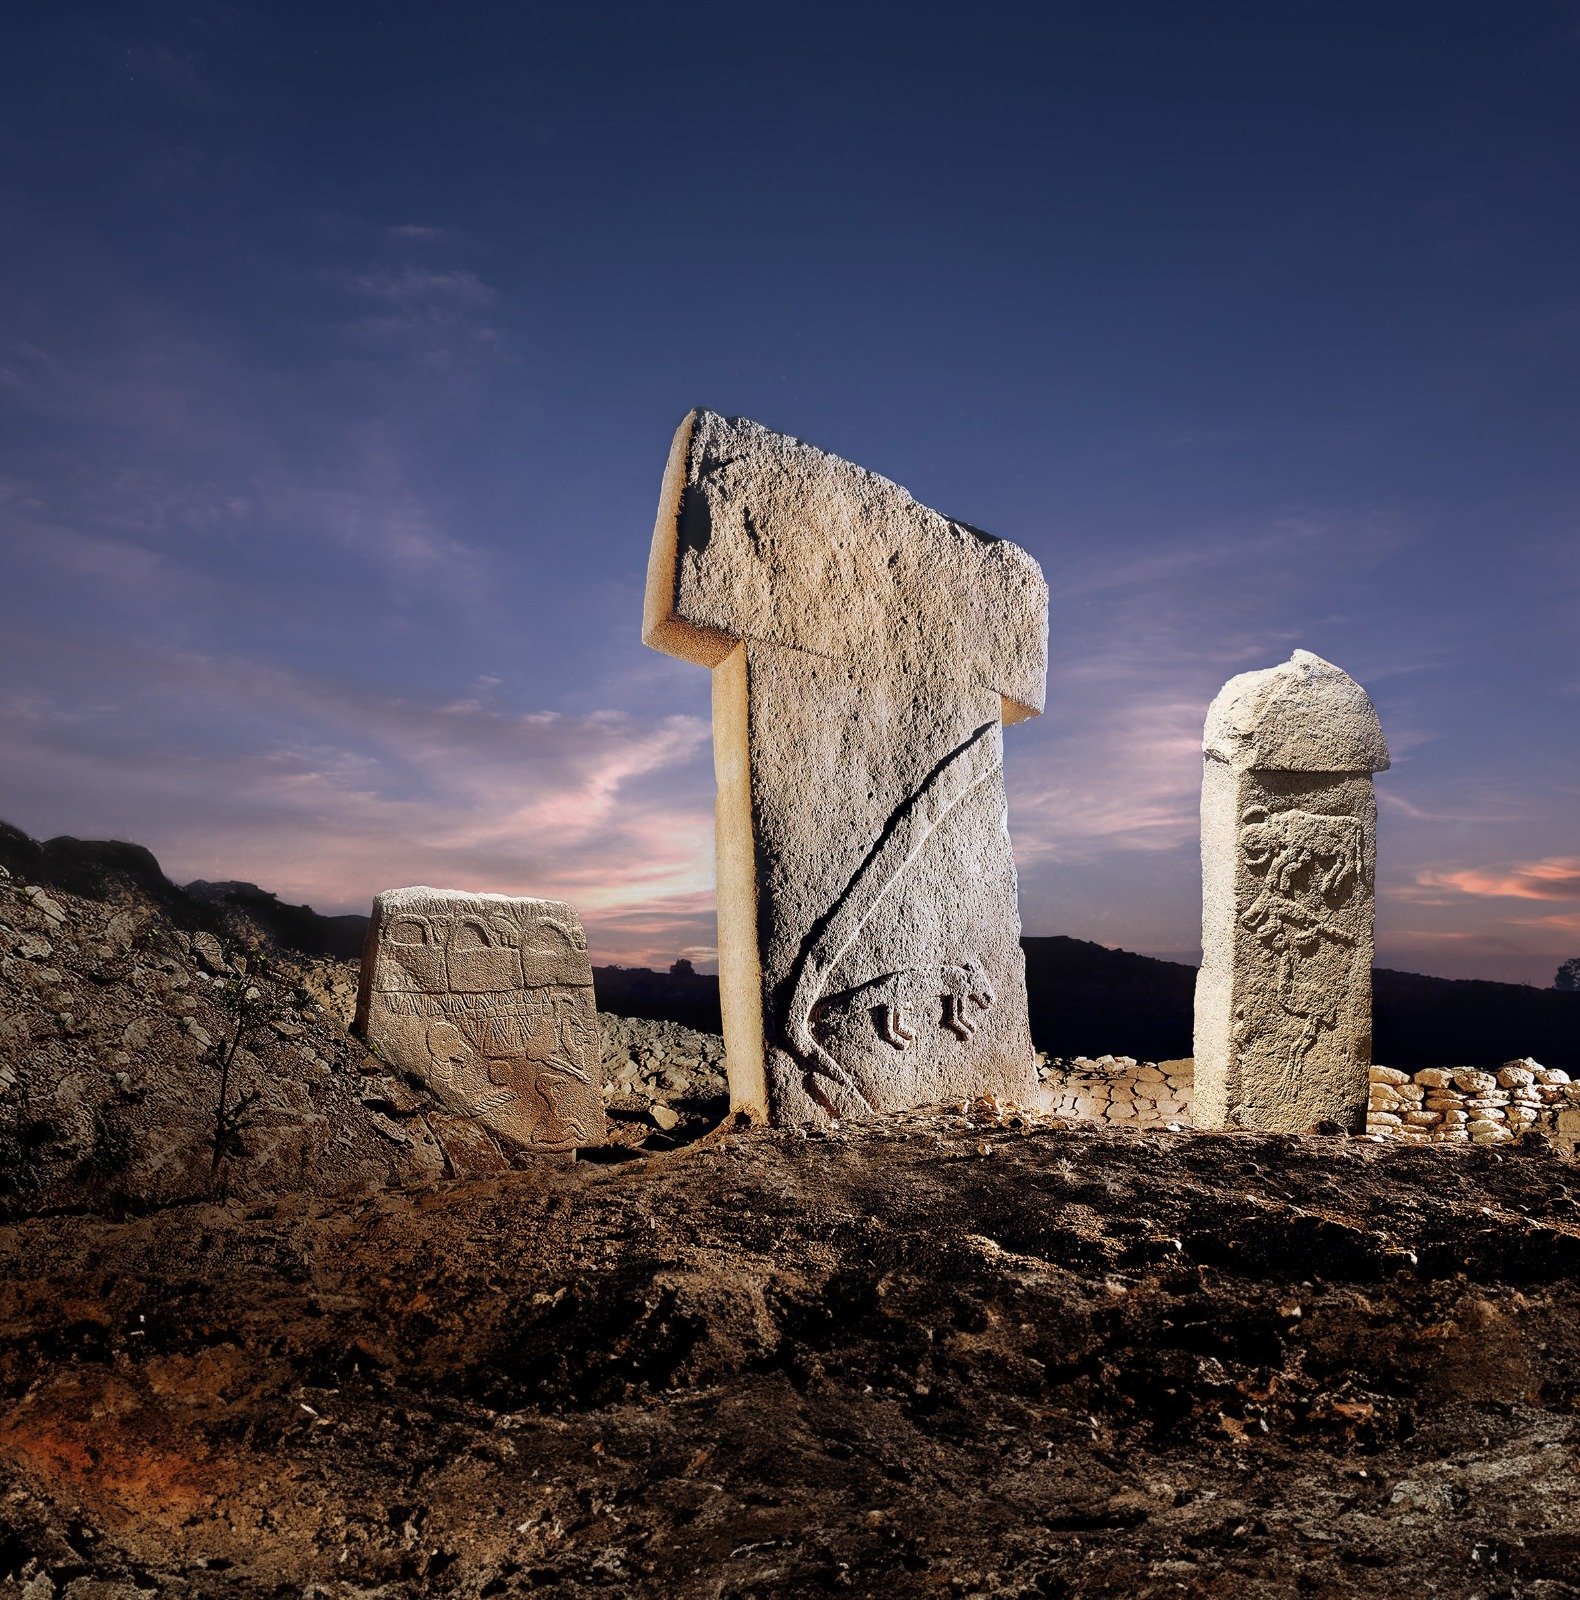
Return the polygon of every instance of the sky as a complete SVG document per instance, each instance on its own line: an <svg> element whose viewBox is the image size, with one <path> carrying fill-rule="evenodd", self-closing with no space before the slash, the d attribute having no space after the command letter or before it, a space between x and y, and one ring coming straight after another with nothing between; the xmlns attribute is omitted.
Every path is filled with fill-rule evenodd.
<svg viewBox="0 0 1580 1600"><path fill-rule="evenodd" d="M945 513L1018 541L1041 561L1052 592L1048 711L1004 740L1024 929L1196 960L1201 720L1224 679L1308 648L1346 668L1372 693L1394 756L1379 788L1377 960L1386 967L1546 984L1580 938L1580 5L1325 2L744 5L135 3L22 6L0 54L0 816L32 833L128 838L151 846L173 878L245 878L326 911L364 910L375 890L414 882L569 898L583 911L595 959L645 965L714 955L708 674L640 645L641 588L663 462L674 426L692 405L751 417L881 472Z"/></svg>

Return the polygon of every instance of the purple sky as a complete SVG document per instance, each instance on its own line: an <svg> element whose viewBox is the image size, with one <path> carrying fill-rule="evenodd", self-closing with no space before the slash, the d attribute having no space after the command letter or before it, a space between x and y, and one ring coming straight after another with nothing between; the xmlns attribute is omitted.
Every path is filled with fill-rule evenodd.
<svg viewBox="0 0 1580 1600"><path fill-rule="evenodd" d="M0 103L0 815L24 828L143 841L176 877L245 877L326 910L363 909L376 889L415 882L571 898L601 959L653 962L712 954L711 772L706 674L639 646L641 578L669 433L692 404L751 416L883 472L945 512L1020 541L1042 561L1054 597L1048 715L1008 732L1010 800L1026 928L1195 960L1200 722L1224 678L1308 647L1346 667L1373 693L1395 756L1380 782L1378 961L1425 972L1545 982L1580 943L1580 15L1563 3L877 6L206 5L37 7L9 27Z"/></svg>

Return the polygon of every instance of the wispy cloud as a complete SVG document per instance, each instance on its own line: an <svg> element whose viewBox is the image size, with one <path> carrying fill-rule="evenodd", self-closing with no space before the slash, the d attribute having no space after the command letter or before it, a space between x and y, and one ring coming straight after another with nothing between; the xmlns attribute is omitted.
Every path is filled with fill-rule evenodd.
<svg viewBox="0 0 1580 1600"><path fill-rule="evenodd" d="M353 278L352 287L360 293L395 306L408 313L429 312L441 307L457 312L484 309L497 303L498 296L472 272L463 270L433 271L408 265L396 270L363 273Z"/></svg>
<svg viewBox="0 0 1580 1600"><path fill-rule="evenodd" d="M1379 808L1395 813L1413 823L1472 825L1480 826L1502 824L1519 820L1522 814L1509 796L1472 796L1461 806L1423 806L1399 792L1399 779L1396 775L1384 781L1377 794ZM1390 729L1389 742L1397 755L1396 741Z"/></svg>
<svg viewBox="0 0 1580 1600"><path fill-rule="evenodd" d="M0 733L7 750L7 801L22 824L139 838L179 877L245 876L326 909L358 909L380 888L419 881L569 899L584 912L595 948L611 959L673 960L678 942L705 957L712 884L712 833L704 722L682 715L642 724L613 709L575 715L502 706L488 684L450 700L382 693L338 680L309 677L256 660L148 649L65 652L35 638L22 652L35 668L49 660L51 690L9 697L0 707Z"/></svg>
<svg viewBox="0 0 1580 1600"><path fill-rule="evenodd" d="M63 435L46 457L13 455L14 468L0 479L0 537L37 564L128 587L125 595L194 583L209 566L230 565L243 546L268 547L313 569L324 546L345 552L362 570L353 581L422 586L427 594L478 594L486 585L486 564L478 547L458 532L454 510L413 482L411 437L434 398L433 369L418 380L385 364L360 409L342 389L338 414L303 439L292 409L316 404L312 395L270 393L271 408L259 404L275 380L268 374L253 376L237 352L218 352L168 310L127 307L103 343L86 343L61 329L48 344L20 340L0 348L0 393L28 423ZM439 289L403 275L374 281L398 318L429 293L456 306L458 316L490 303L489 292L467 273L438 274ZM445 340L436 336L417 351L455 377L465 363L449 361ZM398 409L408 395L417 404L409 413Z"/></svg>
<svg viewBox="0 0 1580 1600"><path fill-rule="evenodd" d="M1410 537L1380 513L1361 513L1342 518L1288 515L1265 527L1230 529L1125 555L1089 552L1053 574L1048 715L1044 722L1009 732L1017 858L1028 868L1043 862L1089 861L1111 852L1180 852L1181 901L1188 897L1198 825L1202 727L1208 703L1229 675L1282 661L1297 644L1322 651L1322 629L1296 630L1286 620L1301 589L1337 556L1361 570Z"/></svg>
<svg viewBox="0 0 1580 1600"><path fill-rule="evenodd" d="M1026 735L1019 729L1009 730L1010 770L1014 778L1013 821L1017 860L1026 868L1043 862L1090 860L1110 851L1170 851L1195 840L1201 756L1201 703L1170 688L1153 686L1152 692L1137 691L1106 700L1100 715L1058 735L1023 758L1017 755L1014 742Z"/></svg>
<svg viewBox="0 0 1580 1600"><path fill-rule="evenodd" d="M361 341L400 346L427 366L447 366L500 353L502 330L493 315L501 296L473 272L462 268L439 270L409 263L364 271L350 278L349 289L372 308L352 318L348 330Z"/></svg>
<svg viewBox="0 0 1580 1600"><path fill-rule="evenodd" d="M1533 862L1486 868L1465 868L1450 870L1424 870L1417 875L1416 883L1427 890L1447 890L1467 896L1529 900L1580 900L1580 857L1556 857Z"/></svg>
<svg viewBox="0 0 1580 1600"><path fill-rule="evenodd" d="M1556 914L1537 918L1511 918L1507 919L1512 925L1559 931L1580 933L1580 914Z"/></svg>

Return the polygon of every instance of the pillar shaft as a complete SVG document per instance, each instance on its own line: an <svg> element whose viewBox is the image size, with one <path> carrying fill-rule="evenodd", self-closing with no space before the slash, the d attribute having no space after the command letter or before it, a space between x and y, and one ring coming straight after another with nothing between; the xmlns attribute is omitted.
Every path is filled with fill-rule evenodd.
<svg viewBox="0 0 1580 1600"><path fill-rule="evenodd" d="M1371 1049L1371 988L1376 822L1372 774L1388 762L1375 711L1361 689L1335 666L1298 651L1289 664L1233 679L1214 703L1206 727L1202 797L1203 957L1195 996L1195 1118L1199 1126L1304 1131L1323 1120L1359 1130L1364 1120Z"/></svg>

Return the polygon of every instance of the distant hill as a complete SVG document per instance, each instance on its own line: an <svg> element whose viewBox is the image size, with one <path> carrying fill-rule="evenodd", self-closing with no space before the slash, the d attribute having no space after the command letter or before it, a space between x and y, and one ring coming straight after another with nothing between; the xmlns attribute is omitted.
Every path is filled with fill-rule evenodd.
<svg viewBox="0 0 1580 1600"><path fill-rule="evenodd" d="M1024 938L1032 1038L1038 1048L1057 1056L1119 1054L1160 1061L1190 1056L1195 968L1063 936ZM1544 1064L1580 1074L1580 993L1479 980L1454 980L1380 969L1374 972L1374 1060L1410 1070L1429 1065L1495 1066L1515 1056L1533 1056ZM181 888L166 878L153 855L142 847L117 841L86 841L64 836L40 843L0 822L0 862L74 894L97 895L117 876L130 880L176 913L233 909L267 930L280 946L310 957L359 958L368 918L358 915L323 916L306 906L291 906L253 883L195 881ZM713 1033L720 1029L718 979L711 975L609 966L593 969L599 1007L626 1016L672 1021Z"/></svg>
<svg viewBox="0 0 1580 1600"><path fill-rule="evenodd" d="M1195 968L1065 937L1024 938L1032 1034L1039 1048L1061 1056L1113 1053L1157 1060L1191 1055ZM1516 1056L1533 1056L1547 1066L1580 1072L1580 994L1489 981L1445 979L1378 968L1374 972L1374 1061L1412 1070L1429 1065L1496 1066Z"/></svg>
<svg viewBox="0 0 1580 1600"><path fill-rule="evenodd" d="M151 897L183 927L211 926L214 912L238 911L283 948L310 957L359 958L369 918L357 915L325 916L304 905L290 905L252 883L195 881L182 887L172 883L148 849L120 841L99 841L60 836L39 843L9 824L0 823L0 865L24 875L29 881L93 899L103 899L121 881Z"/></svg>
<svg viewBox="0 0 1580 1600"><path fill-rule="evenodd" d="M721 1023L718 977L710 974L658 972L650 969L615 966L593 967L595 995L599 1009L625 1016L675 1022L705 1032L720 1033Z"/></svg>
<svg viewBox="0 0 1580 1600"><path fill-rule="evenodd" d="M1066 936L1024 938L1030 1017L1034 1044L1054 1056L1122 1054L1151 1061L1190 1057L1195 967L1134 954Z"/></svg>
<svg viewBox="0 0 1580 1600"><path fill-rule="evenodd" d="M1154 1061L1191 1056L1195 968L1065 936L1024 938L1031 1030L1036 1047L1056 1056L1123 1054ZM1379 969L1374 972L1374 1060L1412 1070L1429 1065L1497 1066L1513 1057L1531 1055L1546 1065L1580 1073L1580 994L1505 983L1446 979ZM647 969L595 968L599 1006L622 1014L671 1020L711 1032L719 1028L717 978L700 974L676 978Z"/></svg>
<svg viewBox="0 0 1580 1600"><path fill-rule="evenodd" d="M244 911L256 923L267 929L278 944L310 956L328 956L349 960L360 959L369 919L360 914L322 915L305 905L291 905L280 901L276 895L248 882L195 880L184 886L184 892L198 904Z"/></svg>

